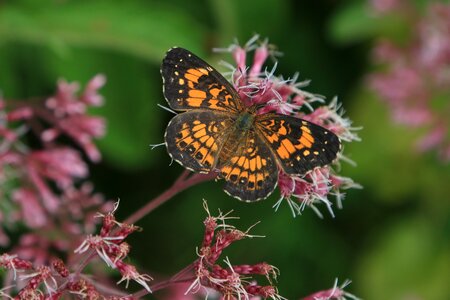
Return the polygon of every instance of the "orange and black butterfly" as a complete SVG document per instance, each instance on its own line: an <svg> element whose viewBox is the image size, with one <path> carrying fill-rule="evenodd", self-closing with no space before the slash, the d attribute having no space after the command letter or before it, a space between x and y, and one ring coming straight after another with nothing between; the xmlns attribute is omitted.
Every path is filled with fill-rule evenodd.
<svg viewBox="0 0 450 300"><path fill-rule="evenodd" d="M186 168L196 172L207 173L217 169L221 178L225 179L224 191L232 196L244 201L256 201L268 197L277 185L279 169L290 175L300 176L315 168L329 164L335 159L340 148L339 138L331 131L307 121L291 116L274 113L256 114L256 106L245 107L234 87L216 70L197 56L183 48L171 48L163 60L161 70L164 95L172 109L180 112L168 124L165 135L165 142L169 155L176 161Z"/></svg>

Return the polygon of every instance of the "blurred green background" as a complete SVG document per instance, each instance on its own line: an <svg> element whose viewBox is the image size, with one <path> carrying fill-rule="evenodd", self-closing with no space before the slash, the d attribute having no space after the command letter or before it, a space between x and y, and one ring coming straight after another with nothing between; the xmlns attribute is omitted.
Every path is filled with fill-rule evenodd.
<svg viewBox="0 0 450 300"><path fill-rule="evenodd" d="M106 74L108 82L101 92L106 98L106 105L91 112L107 118L107 136L97 142L105 159L99 164L91 166L91 174L97 190L111 199L121 198L119 217L124 218L170 186L183 169L178 165L172 164L163 146L152 151L148 145L161 143L166 125L172 115L156 106L164 103L159 70L161 59L170 47L183 46L222 70L218 64L221 58L231 62L231 56L212 54L211 47L227 47L236 37L242 45L257 32L285 53L279 60L277 73L287 77L299 71L301 79L313 79L308 91L325 95L329 100L337 94L354 125L363 127L359 134L363 141L345 145L345 153L358 164L355 168L344 163L341 174L363 185L365 189L348 191L343 210L336 210L334 219L322 208L325 218L321 220L309 209L294 220L286 204L276 214L271 207L278 198L277 192L265 201L255 204L242 203L223 194L221 182L204 183L180 194L138 223L145 230L130 237L133 261L156 277L169 276L195 259L195 248L202 240L204 212L201 199L207 199L211 211L234 209L234 214L242 218L235 223L242 230L261 220L253 230L254 234L267 236L234 243L225 253L234 264L249 264L266 261L282 270L278 283L280 294L292 300L332 286L335 278L353 280L348 291L364 299L450 299L450 279L449 165L438 161L434 153L418 154L411 148L418 133L392 124L387 108L365 86L365 75L372 70L369 55L375 37L401 32L399 22L367 15L366 1L223 0L195 1L130 1L0 0L0 88L6 100L53 94L58 77L85 83L97 73Z"/></svg>

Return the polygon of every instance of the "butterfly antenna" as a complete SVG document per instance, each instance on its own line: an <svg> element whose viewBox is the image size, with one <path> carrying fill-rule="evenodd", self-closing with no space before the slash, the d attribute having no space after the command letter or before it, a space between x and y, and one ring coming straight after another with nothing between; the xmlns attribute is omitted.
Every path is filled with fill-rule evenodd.
<svg viewBox="0 0 450 300"><path fill-rule="evenodd" d="M168 107L164 106L160 104L158 104L156 105L163 109L172 113L176 115L178 113Z"/></svg>
<svg viewBox="0 0 450 300"><path fill-rule="evenodd" d="M160 146L161 146L165 145L164 141L163 143L156 144L152 144L148 145L151 147L151 151L152 150Z"/></svg>

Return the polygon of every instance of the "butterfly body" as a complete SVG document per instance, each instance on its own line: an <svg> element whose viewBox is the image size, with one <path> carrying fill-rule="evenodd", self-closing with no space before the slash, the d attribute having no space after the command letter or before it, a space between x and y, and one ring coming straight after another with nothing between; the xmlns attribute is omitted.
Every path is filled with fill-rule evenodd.
<svg viewBox="0 0 450 300"><path fill-rule="evenodd" d="M198 172L218 171L220 177L225 180L224 190L229 194L243 201L254 201L266 198L276 188L279 169L290 175L303 175L314 168L326 165L334 160L340 148L340 142L336 135L327 129L304 120L290 116L273 113L258 114L256 106L246 107L234 88L224 77L208 64L187 50L180 48L171 48L164 59L161 70L164 82L164 94L171 108L180 112L170 122L166 130L165 141L169 155L176 161L188 169Z"/></svg>

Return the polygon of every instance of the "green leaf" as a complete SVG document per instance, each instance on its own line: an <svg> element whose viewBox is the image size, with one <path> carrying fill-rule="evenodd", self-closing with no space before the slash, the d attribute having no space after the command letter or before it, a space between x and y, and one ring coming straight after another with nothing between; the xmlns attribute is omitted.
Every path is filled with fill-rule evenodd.
<svg viewBox="0 0 450 300"><path fill-rule="evenodd" d="M389 15L377 15L375 12L371 11L368 3L364 1L356 1L343 7L339 10L337 12L331 20L328 27L330 36L335 42L343 44L349 44L369 39L379 35L382 35L386 37L393 37L397 39L402 40L409 36L410 29L401 13Z"/></svg>
<svg viewBox="0 0 450 300"><path fill-rule="evenodd" d="M368 189L373 189L371 195L379 201L390 203L407 202L419 195L424 204L428 206L442 207L444 205L449 206L442 199L448 197L448 187L441 183L450 181L450 173L447 168L441 166L435 159L436 153L432 152L427 155L419 152L415 146L417 140L426 133L418 129L395 123L388 106L368 90L362 89L355 93L355 100L352 107L347 106L348 111L347 115L351 118L355 125L363 128L358 134L363 141L345 145L345 153L357 163L357 168L343 164L343 174L352 178ZM441 213L446 214L444 209Z"/></svg>
<svg viewBox="0 0 450 300"><path fill-rule="evenodd" d="M52 74L56 74L70 81L81 81L82 86L97 73L102 73L106 75L107 83L99 92L106 98L104 106L92 110L93 114L103 116L107 122L107 136L97 140L105 159L117 167L124 169L141 169L161 159L158 155L162 155L163 151L151 151L149 144L162 143L165 123L164 119L171 115L157 106L157 104L166 104L162 94L162 85L158 67L146 64L136 58L106 51L97 51L74 48L65 58L56 57L50 54L45 59L48 68Z"/></svg>
<svg viewBox="0 0 450 300"><path fill-rule="evenodd" d="M285 0L265 0L267 1L253 0L242 1L236 0L227 1L219 0L209 0L211 9L214 16L214 20L217 24L219 35L217 44L223 47L231 43L233 39L238 38L241 45L242 45L255 34L261 34L261 39L270 38L271 42L281 32L287 27L286 16L289 12L289 3Z"/></svg>
<svg viewBox="0 0 450 300"><path fill-rule="evenodd" d="M26 92L14 96L27 98L30 85L38 87L32 90L33 94L46 95L52 92L57 78L64 78L70 81L78 81L83 85L97 73L105 73L108 83L100 92L106 97L105 106L95 110L94 113L102 115L107 121L107 136L97 141L106 159L117 167L128 169L144 168L150 164L161 159L165 151L151 151L149 145L163 142L163 129L170 114L157 107L157 103L166 104L162 94L159 66L166 51L173 46L182 46L202 55L202 41L206 31L194 18L174 6L146 2L128 1L69 1L61 3L46 1L40 5L27 1L20 1L0 7L0 49L6 51L3 56L0 52L0 64L7 69L0 72L0 78L7 89L11 89L11 97L14 90Z"/></svg>
<svg viewBox="0 0 450 300"><path fill-rule="evenodd" d="M358 290L358 296L368 299L404 299L408 298L427 299L448 299L450 292L448 281L450 274L449 264L450 256L448 239L444 238L449 235L443 226L433 226L428 219L417 217L411 215L406 218L381 229L381 235L374 244L370 246L370 250L361 261L358 268L358 277L353 279Z"/></svg>
<svg viewBox="0 0 450 300"><path fill-rule="evenodd" d="M50 5L40 7L21 5L3 5L0 11L0 39L1 43L16 41L49 46L60 52L64 47L73 46L93 47L107 49L114 49L138 56L146 60L159 63L162 54L169 48L175 45L186 46L196 52L199 50L205 31L194 19L173 7L167 5L145 4L141 2L123 1L118 2L102 1L77 1Z"/></svg>

